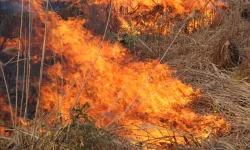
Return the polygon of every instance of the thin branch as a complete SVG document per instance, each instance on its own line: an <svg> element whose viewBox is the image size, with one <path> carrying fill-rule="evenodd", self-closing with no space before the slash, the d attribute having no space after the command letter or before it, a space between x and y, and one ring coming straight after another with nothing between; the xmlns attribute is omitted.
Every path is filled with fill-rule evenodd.
<svg viewBox="0 0 250 150"><path fill-rule="evenodd" d="M79 77L76 79L75 80L71 85L64 95L63 95L59 101L61 101L62 102L67 95L74 86L79 79L81 77ZM58 105L60 104L57 104L50 113L44 120L45 121L53 114L55 110L57 110L59 106Z"/></svg>
<svg viewBox="0 0 250 150"><path fill-rule="evenodd" d="M32 32L33 18L31 10L31 5L33 4L33 0L29 0L29 34L28 55L27 71L26 82L26 99L25 108L24 119L27 119L28 103L29 95L29 91L30 85L29 87L30 82L30 78L31 64L31 40Z"/></svg>
<svg viewBox="0 0 250 150"><path fill-rule="evenodd" d="M107 31L109 24L111 16L112 9L113 5L113 0L111 0L110 3L108 18L105 29L104 34L102 38L102 40L100 44L100 47L97 54L95 59L90 69L90 70L87 75L86 79L84 80L80 89L80 92L78 94L75 102L71 109L72 110L74 106L75 105L77 104L81 96L81 94L89 78L93 71L95 65L99 57L100 53L102 49L103 43L106 36Z"/></svg>
<svg viewBox="0 0 250 150"><path fill-rule="evenodd" d="M5 75L4 71L3 66L1 63L0 66L3 77L6 89L8 99L10 110L12 123L14 128L14 118L12 110L10 96L8 86Z"/></svg>
<svg viewBox="0 0 250 150"><path fill-rule="evenodd" d="M18 89L19 73L19 63L20 59L21 45L22 31L23 25L23 21L24 5L24 0L22 0L22 4L21 17L20 33L19 43L19 47L17 59L16 75L16 101L15 112L16 112L15 125L16 125L17 112L18 108L17 110L18 105L17 107L18 103Z"/></svg>
<svg viewBox="0 0 250 150"><path fill-rule="evenodd" d="M39 112L38 114L39 109L41 94L41 90L42 80L43 74L44 60L45 54L47 34L47 29L48 13L48 8L49 0L47 0L46 7L46 15L45 26L43 46L42 54L41 63L40 71L39 86L38 95L36 107L35 116L34 125L33 136L34 136L36 128L36 125L38 116Z"/></svg>
<svg viewBox="0 0 250 150"><path fill-rule="evenodd" d="M63 52L63 46L61 38L62 36L61 37L61 33L62 32L58 31L59 36L60 38L59 37L60 45L60 55L61 67L61 71L62 75L61 76L61 87L59 88L63 89L64 85L64 67ZM59 106L58 115L61 116L62 106L62 99L60 100L59 98ZM53 11L54 11L52 6L50 2L49 3L50 7L52 10ZM58 23L56 19L55 21L56 27L58 27ZM63 90L61 90L61 96L65 95L64 94Z"/></svg>
<svg viewBox="0 0 250 150"><path fill-rule="evenodd" d="M155 72L157 68L162 62L168 52L174 43L181 32L182 30L185 26L188 20L192 18L193 16L194 18L195 12L196 11L193 11L190 16L187 17L184 22L180 29L178 31L174 38L167 49L164 53L163 55L156 66L155 67L143 85L140 89L135 97L125 110L119 117L111 121L106 127L110 126L113 123L120 120L129 110L131 110L132 107L135 102L141 93L145 88L147 84Z"/></svg>
<svg viewBox="0 0 250 150"><path fill-rule="evenodd" d="M20 117L22 117L23 102L24 98L25 88L26 79L26 75L27 69L26 71L27 63L26 58L27 60L26 56L27 58L26 54L27 46L25 42L24 47L24 53L23 51L24 57L24 61L25 59L24 63L24 67L23 72L24 70L23 77L22 89L21 104L20 113ZM25 34L24 39L26 42L27 33L25 29Z"/></svg>
<svg viewBox="0 0 250 150"><path fill-rule="evenodd" d="M120 91L116 99L113 104L109 109L107 112L108 113L110 113L112 109L113 109L115 105L118 101L122 95L124 91L124 90L126 87L126 85L124 85ZM105 115L101 120L99 124L101 125L104 120L106 117Z"/></svg>

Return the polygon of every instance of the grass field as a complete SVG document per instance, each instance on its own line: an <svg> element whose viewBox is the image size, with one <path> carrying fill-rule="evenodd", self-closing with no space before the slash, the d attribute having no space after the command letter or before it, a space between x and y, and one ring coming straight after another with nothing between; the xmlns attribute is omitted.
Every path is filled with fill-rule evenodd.
<svg viewBox="0 0 250 150"><path fill-rule="evenodd" d="M0 149L134 149L226 149L231 150L250 149L250 52L250 21L250 4L242 0L223 1L214 6L212 1L193 2L192 7L183 2L180 6L186 6L180 12L179 3L163 1L151 4L151 1L145 1L128 14L124 15L125 8L120 6L117 1L103 2L90 2L30 1L6 2L0 0L1 23L0 30L1 65L0 82ZM121 15L117 10L118 5Z"/></svg>

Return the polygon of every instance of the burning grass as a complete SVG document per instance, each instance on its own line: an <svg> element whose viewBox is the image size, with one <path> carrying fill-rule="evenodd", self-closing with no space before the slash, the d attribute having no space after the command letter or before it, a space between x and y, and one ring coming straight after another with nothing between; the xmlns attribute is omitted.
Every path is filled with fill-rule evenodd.
<svg viewBox="0 0 250 150"><path fill-rule="evenodd" d="M15 140L19 140L19 143L15 143L14 139L9 138L8 136L2 137L0 138L1 149L34 149L32 148L39 149L141 149L141 146L132 144L127 140L120 137L111 131L107 130L103 128L97 128L94 120L89 117L86 111L89 105L86 103L77 109L73 110L72 114L73 114L70 118L71 122L64 125L60 124L59 122L55 124L47 126L46 124L42 125L42 126L33 138L34 143L30 140L31 136L32 128L21 126L10 130L16 130ZM9 126L5 128L10 128Z"/></svg>
<svg viewBox="0 0 250 150"><path fill-rule="evenodd" d="M228 149L249 149L249 108L250 104L249 97L249 73L243 73L248 70L246 66L249 62L249 55L247 54L245 49L249 46L249 23L240 17L242 10L248 7L245 3L235 2L231 3L225 12L219 24L211 28L205 29L190 35L181 34L169 52L165 59L165 61L178 71L176 75L179 78L195 87L201 89L202 96L200 100L192 104L194 109L201 113L216 112L224 115L231 127L230 133L219 138L209 139L205 142L209 149L219 145ZM228 41L235 44L240 54L239 57L241 62L237 64L228 63L228 60L223 59L220 55L226 56L228 52L222 54L223 50L226 50L224 44ZM169 43L166 39L156 43L151 41L146 42L151 49L158 49L154 53L161 56L164 50ZM145 55L146 51L140 55Z"/></svg>
<svg viewBox="0 0 250 150"><path fill-rule="evenodd" d="M81 148L98 149L141 149L145 148L158 149L196 148L207 149L223 148L228 149L247 149L250 136L249 126L250 118L249 86L247 73L241 74L242 68L247 68L246 64L249 57L245 54L249 40L249 23L243 20L240 15L245 4L237 2L228 3L227 9L221 14L220 20L215 20L198 28L188 34L186 29L190 27L184 25L201 12L191 11L183 11L192 14L183 19L183 25L177 29L169 30L167 34L147 34L148 30L141 29L138 35L127 33L134 42L133 45L136 57L128 53L127 49L123 48L120 44L108 42L82 27L86 21L74 18L61 19L55 12L44 12L39 2L34 2L34 8L37 8L39 17L34 17L34 21L38 21L42 23L34 23L36 34L32 48L41 49L45 52L45 46L53 56L52 63L49 56L41 57L34 57L34 63L44 59L44 70L40 70L40 75L44 74L43 83L37 82L31 85L36 93L32 95L26 87L26 97L30 104L36 104L37 99L41 100L37 108L35 118L29 121L23 119L16 114L17 125L12 126L4 120L0 133L10 130L0 139L2 148L32 149L77 149ZM159 57L160 60L147 60L145 59ZM7 108L8 105L1 103L1 108ZM41 39L45 41L42 49L40 43ZM42 32L48 33L43 38ZM108 19L108 23L111 16L108 12ZM110 31L105 30L104 36ZM33 113L25 108L26 112ZM31 81L39 79L34 77Z"/></svg>

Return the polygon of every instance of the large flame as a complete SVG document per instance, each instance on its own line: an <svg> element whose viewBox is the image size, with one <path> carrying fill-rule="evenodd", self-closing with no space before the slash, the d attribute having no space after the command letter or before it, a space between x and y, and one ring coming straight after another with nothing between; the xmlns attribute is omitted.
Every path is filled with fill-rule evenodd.
<svg viewBox="0 0 250 150"><path fill-rule="evenodd" d="M97 0L87 1L83 2L79 0L73 2L68 0L64 0L64 2L73 3L72 5L81 9L85 9L85 5L89 5L102 6L106 6L112 3L112 7L113 13L117 19L121 22L120 33L128 32L136 34L144 33L149 34L165 34L174 30L178 29L181 25L186 23L185 31L190 32L198 30L203 27L211 25L217 17L215 13L227 6L220 0L170 0ZM96 17L102 20L105 15L106 8L99 12L102 13L90 17ZM189 18L188 20L185 20L192 11L195 14L193 18ZM92 10L87 10L86 14L91 13ZM58 0L53 0L53 2L58 2Z"/></svg>
<svg viewBox="0 0 250 150"><path fill-rule="evenodd" d="M82 25L85 21L78 19L70 19L65 21L58 18L54 21L56 25L52 27L49 43L47 45L57 53L63 52L67 62L63 68L59 63L50 67L47 72L53 82L43 86L42 91L43 100L41 105L43 109L50 111L57 105L61 105L61 112L64 120L68 119L71 108L74 107L78 97L78 93L81 92L79 101L81 105L88 101L91 105L89 112L97 121L102 121L103 125L108 125L114 121L119 120L121 124L142 123L148 123L164 125L164 126L198 134L207 134L206 129L211 128L215 132L225 125L224 119L216 116L210 115L203 116L193 111L187 106L191 101L199 96L199 91L194 91L191 87L172 77L172 73L167 64L159 64L148 83L146 81L158 63L157 60L149 62L141 62L135 59L129 54L125 48L118 44L112 44L108 42L102 42L100 37L93 36L91 32L85 30ZM97 56L100 49L100 53L94 67L94 69L87 81L82 92L80 88L84 83L93 63ZM60 83L55 84L59 79L64 79L64 86L60 90ZM61 91L68 94L62 98ZM76 81L75 86L71 86ZM63 104L59 104L61 99Z"/></svg>
<svg viewBox="0 0 250 150"><path fill-rule="evenodd" d="M203 116L193 111L187 106L191 101L199 96L199 90L194 91L191 87L172 77L172 73L167 64L159 64L148 83L133 103L136 96L139 91L145 84L148 77L158 63L157 60L150 62L141 62L133 58L123 47L118 44L111 44L105 41L102 46L101 52L95 65L94 70L82 92L79 102L82 104L88 101L91 105L90 114L99 121L104 119L103 123L106 125L117 119L129 108L130 104L134 105L120 121L122 124L139 123L148 123L165 125L169 127L174 127L185 131L203 134L207 128L219 129L225 122L222 118L211 115ZM101 40L82 28L83 20L72 19L67 21L57 20L57 27L54 27L51 34L50 46L57 54L62 51L67 60L67 63L62 70L61 64L57 63L49 68L48 72L53 82L43 86L42 91L43 100L41 105L43 109L50 111L57 105L62 96L58 90L60 85L54 83L59 79L64 79L64 85L63 89L64 93L69 93L63 98L62 105L62 115L66 121L69 117L70 110L74 105L82 85L100 48ZM77 81L73 88L70 88L76 80Z"/></svg>
<svg viewBox="0 0 250 150"><path fill-rule="evenodd" d="M63 54L64 58L64 63L56 63L48 68L45 73L50 77L51 82L46 82L42 88L42 99L40 108L50 113L56 106L56 111L61 114L64 122L67 122L70 116L71 108L76 107L77 101L81 104L88 102L91 106L88 113L101 125L106 127L118 122L124 125L129 124L153 124L165 127L171 129L176 129L197 134L201 136L206 136L211 132L215 133L224 128L226 124L224 119L213 114L207 115L202 115L192 110L189 105L192 101L200 96L199 90L195 90L190 86L183 83L179 80L172 77L173 72L167 64L159 64L159 60L145 61L140 61L134 57L124 48L118 43L112 44L106 41L102 41L100 37L95 36L89 31L83 28L85 20L71 18L67 20L62 20L55 12L49 12L48 31L48 39L46 45L46 49L52 51L57 55ZM194 9L201 9L207 2L202 0L198 1L194 0L185 1L180 0L176 1L160 0L156 3L152 1L149 0L145 1L114 1L114 6L117 8L128 5L132 8L141 5L146 9L159 4L163 5L164 9L168 7L174 8L172 13L179 14L187 13ZM34 1L33 8L37 14L41 22L45 23L45 14L39 1ZM41 41L42 34L45 30L40 30L34 23L37 36L33 39ZM108 1L96 1L95 4L106 3ZM80 97L77 96L80 92Z"/></svg>

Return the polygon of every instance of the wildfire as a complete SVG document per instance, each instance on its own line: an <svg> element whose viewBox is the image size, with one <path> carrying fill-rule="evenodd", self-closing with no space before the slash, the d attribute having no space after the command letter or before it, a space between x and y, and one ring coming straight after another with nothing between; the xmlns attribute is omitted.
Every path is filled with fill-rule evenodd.
<svg viewBox="0 0 250 150"><path fill-rule="evenodd" d="M179 26L184 23L184 19L193 11L197 12L196 13L194 18L187 20L186 27L186 32L191 32L196 30L202 27L212 24L216 17L216 12L226 6L222 1L218 1L210 0L211 1L203 0L174 0L176 1L168 0L115 0L113 2L115 14L116 14L121 22L122 26L119 32L131 32L136 34L145 33L149 34L152 33L165 34L175 29ZM110 2L106 0L97 0L92 3L99 5L103 4L107 4Z"/></svg>
<svg viewBox="0 0 250 150"><path fill-rule="evenodd" d="M61 111L64 121L68 119L71 108L74 107L80 93L79 103L83 104L88 101L91 105L89 112L92 117L99 121L105 126L110 124L115 120L123 124L138 123L146 123L159 124L165 126L199 134L206 134L205 130L209 128L213 128L213 133L226 123L223 118L212 115L203 116L191 110L188 105L191 101L199 96L199 90L194 91L191 87L172 77L172 73L167 64L159 64L148 83L145 83L159 61L155 60L150 62L140 62L132 57L127 50L117 43L113 44L107 42L103 42L102 46L98 45L102 42L99 37L94 36L90 31L85 30L82 25L86 21L79 19L70 19L66 21L57 18L56 25L52 28L48 45L52 49L60 55L61 51L66 58L67 64L63 67L58 63L50 67L47 72L51 78L52 82L42 87L42 93L43 99L41 107L48 111L52 110L56 105L61 105ZM94 68L83 89L81 89L96 57L101 48L99 56L95 64ZM63 79L64 86L60 88L60 83L56 84L58 79ZM62 97L61 93L67 93L67 95ZM140 92L140 88L145 86ZM122 115L126 112L125 116Z"/></svg>
<svg viewBox="0 0 250 150"><path fill-rule="evenodd" d="M61 19L55 12L49 12L48 30L49 29L46 46L47 50L52 51L57 55L63 54L64 58L64 63L56 63L49 67L44 73L49 76L50 82L47 81L42 88L42 99L40 107L43 111L51 112L56 106L56 110L62 116L63 122L67 122L70 116L71 110L79 104L90 103L91 107L88 111L91 116L96 119L98 124L105 127L109 127L118 122L123 125L134 124L139 124L145 128L145 124L152 124L171 129L169 134L173 135L173 129L196 134L202 137L206 137L211 133L215 133L218 131L223 131L226 124L224 118L212 114L206 115L202 115L193 111L188 105L200 96L199 90L195 90L190 86L183 83L179 80L172 77L173 72L167 64L159 64L159 60L145 61L140 61L132 56L129 52L118 43L112 44L107 41L102 41L100 37L94 36L92 32L82 27L86 20L73 18L66 20ZM153 26L153 22L161 17L165 19L174 14L175 16L190 12L194 9L201 10L205 6L207 2L202 0L198 1L191 0L187 1L182 0L174 1L163 0L153 1L149 0L145 1L123 1L114 1L115 8L127 8L129 13L138 6L141 13L145 13L149 9L156 7L162 10L153 17L151 21L144 24L145 25ZM45 13L40 2L34 1L33 8L38 13L39 19L35 18L45 24ZM37 36L33 39L42 41L41 37L44 31L40 29L34 23ZM95 1L94 4L107 4L107 1ZM170 8L173 9L169 15L163 12ZM138 20L134 20L132 26L138 26ZM121 14L119 17L127 22L126 17ZM152 134L158 136L161 135L153 130ZM211 16L208 10L206 10L207 16ZM128 127L133 134L133 129ZM36 56L35 60L40 60ZM163 130L161 134L165 134Z"/></svg>
<svg viewBox="0 0 250 150"><path fill-rule="evenodd" d="M3 98L4 97L0 97L0 109L1 107L0 114L0 136L7 136L10 134L4 129L8 129L7 128L3 126L6 124L10 124L12 123L11 121L10 106L7 104L5 102Z"/></svg>

